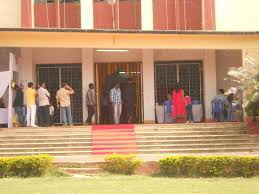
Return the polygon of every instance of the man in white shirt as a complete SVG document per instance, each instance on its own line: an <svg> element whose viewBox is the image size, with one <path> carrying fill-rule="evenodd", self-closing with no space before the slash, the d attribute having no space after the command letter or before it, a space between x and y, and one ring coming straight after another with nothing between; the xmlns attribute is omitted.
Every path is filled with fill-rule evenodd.
<svg viewBox="0 0 259 194"><path fill-rule="evenodd" d="M114 122L115 124L119 124L120 123L120 119L122 108L122 102L121 95L120 84L118 83L111 89L110 94L110 101L112 104L114 116Z"/></svg>
<svg viewBox="0 0 259 194"><path fill-rule="evenodd" d="M37 92L38 92L39 111L39 126L43 127L47 127L50 126L50 119L49 106L49 102L50 94L46 88L46 84L44 82L40 84L40 87Z"/></svg>

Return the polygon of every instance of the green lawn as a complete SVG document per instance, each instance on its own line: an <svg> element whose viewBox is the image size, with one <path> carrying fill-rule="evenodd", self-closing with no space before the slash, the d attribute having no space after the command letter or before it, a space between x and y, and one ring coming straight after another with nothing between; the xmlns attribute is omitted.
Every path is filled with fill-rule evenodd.
<svg viewBox="0 0 259 194"><path fill-rule="evenodd" d="M16 178L4 179L0 179L0 193L3 194L161 194L173 194L171 193L180 194L259 194L259 177L255 178L235 178L231 179L219 178L206 179L202 178L201 179L181 178L162 178L138 176L110 176L95 176L87 178L61 177L62 178L53 177L20 179Z"/></svg>

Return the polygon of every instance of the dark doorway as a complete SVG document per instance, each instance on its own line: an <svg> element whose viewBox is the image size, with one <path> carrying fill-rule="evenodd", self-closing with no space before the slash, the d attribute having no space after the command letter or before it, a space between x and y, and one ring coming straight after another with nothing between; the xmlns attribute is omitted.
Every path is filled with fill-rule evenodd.
<svg viewBox="0 0 259 194"><path fill-rule="evenodd" d="M40 82L44 82L47 84L47 88L49 91L51 95L50 101L52 105L53 105L55 109L54 122L55 124L59 124L61 123L60 118L60 111L61 110L57 109L56 102L56 94L57 90L61 87L61 83L64 82L68 83L75 91L75 94L71 96L71 106L73 119L73 123L76 124L81 124L83 123L82 104L82 69L81 64L47 64L49 65L44 64L41 64L37 65L37 79L38 83Z"/></svg>
<svg viewBox="0 0 259 194"><path fill-rule="evenodd" d="M125 62L121 63L99 63L95 64L96 73L95 76L95 82L97 93L97 98L96 96L97 102L97 122L101 124L113 124L113 114L111 105L109 102L109 93L113 86L114 82L120 82L120 86L122 94L122 112L120 120L120 123L128 123L128 110L126 101L129 96L130 95L126 95L129 87L132 86L136 89L132 94L135 98L135 105L132 110L134 112L133 115L132 123L142 123L143 119L142 103L142 88L141 63L135 62ZM107 106L103 106L103 102L107 102L110 104Z"/></svg>

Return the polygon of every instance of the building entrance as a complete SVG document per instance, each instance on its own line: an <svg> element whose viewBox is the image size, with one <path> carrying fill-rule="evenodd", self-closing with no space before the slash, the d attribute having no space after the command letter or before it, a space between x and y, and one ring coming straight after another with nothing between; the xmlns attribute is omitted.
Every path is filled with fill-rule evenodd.
<svg viewBox="0 0 259 194"><path fill-rule="evenodd" d="M37 64L37 79L38 83L43 82L47 83L47 88L51 95L50 101L52 105L53 105L55 109L54 122L55 124L59 124L61 123L60 116L60 111L61 110L57 109L56 102L56 93L59 88L60 88L62 83L65 82L73 88L75 92L75 94L71 96L71 106L73 121L74 124L82 124L83 122L83 116L82 111L83 113L82 100L82 69L81 64L63 64L65 65L57 64L58 65L53 64L43 65L39 64L38 66Z"/></svg>
<svg viewBox="0 0 259 194"><path fill-rule="evenodd" d="M113 115L112 108L110 102L110 91L116 83L120 83L120 86L122 94L122 112L120 120L120 123L129 123L129 111L133 112L133 118L131 119L131 123L143 123L142 98L142 88L141 63L133 62L128 63L95 63L95 82L97 94L96 98L97 100L97 109L96 118L98 123L103 124L113 124Z"/></svg>

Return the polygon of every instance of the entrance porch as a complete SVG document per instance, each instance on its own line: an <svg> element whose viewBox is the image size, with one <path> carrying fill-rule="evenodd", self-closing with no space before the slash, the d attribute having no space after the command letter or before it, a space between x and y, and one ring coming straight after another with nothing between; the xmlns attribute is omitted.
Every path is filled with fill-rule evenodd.
<svg viewBox="0 0 259 194"><path fill-rule="evenodd" d="M137 86L136 92L137 98L137 103L135 109L136 118L135 123L163 123L160 113L163 112L163 103L166 99L166 94L173 89L174 85L178 82L182 83L184 90L188 92L194 101L199 105L196 112L198 111L197 121L211 121L212 117L211 110L211 101L216 94L218 89L222 88L226 90L232 86L232 83L223 79L227 77L227 71L229 67L237 67L242 65L242 50L230 50L184 49L180 50L170 49L117 49L108 51L105 49L96 49L54 48L20 48L20 61L19 82L26 86L29 81L36 83L40 81L45 81L54 97L57 89L60 85L62 81L66 81L76 89L76 94L74 97L74 119L76 123L81 124L86 121L87 115L86 101L85 98L89 83L95 83L96 87L95 91L97 102L95 123L102 123L102 104L101 99L107 79L110 75L118 70L121 75L125 75L132 76ZM57 113L57 121L59 121L58 112ZM77 66L78 70L74 71Z"/></svg>

